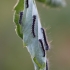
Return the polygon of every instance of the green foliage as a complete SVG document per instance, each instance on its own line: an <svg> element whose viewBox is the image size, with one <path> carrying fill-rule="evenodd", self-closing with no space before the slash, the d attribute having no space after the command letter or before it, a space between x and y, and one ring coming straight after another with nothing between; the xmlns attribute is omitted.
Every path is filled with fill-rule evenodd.
<svg viewBox="0 0 70 70"><path fill-rule="evenodd" d="M46 0L46 5L49 5L51 7L59 7L67 5L66 4L64 0Z"/></svg>
<svg viewBox="0 0 70 70"><path fill-rule="evenodd" d="M38 62L36 58L34 57L33 59L36 64L37 65L39 65L36 67L39 67L39 70L43 70L44 66L45 68L45 63L42 64L42 65Z"/></svg>
<svg viewBox="0 0 70 70"><path fill-rule="evenodd" d="M47 6L53 7L57 7L64 6L66 5L64 0L35 0L41 2Z"/></svg>
<svg viewBox="0 0 70 70"><path fill-rule="evenodd" d="M24 0L18 0L19 2L18 1L14 9L15 10L18 15L20 11L23 11L24 7Z"/></svg>
<svg viewBox="0 0 70 70"><path fill-rule="evenodd" d="M16 31L19 37L23 39L22 27L19 23L19 15L22 10L23 12L24 6L24 0L19 0L19 1L14 8L15 11L14 16L14 21L16 24Z"/></svg>
<svg viewBox="0 0 70 70"><path fill-rule="evenodd" d="M14 16L14 21L16 24L16 31L19 37L23 38L22 29L22 28L18 21L19 19L19 15L15 13Z"/></svg>
<svg viewBox="0 0 70 70"><path fill-rule="evenodd" d="M35 0L41 2L43 3L47 1L45 0Z"/></svg>

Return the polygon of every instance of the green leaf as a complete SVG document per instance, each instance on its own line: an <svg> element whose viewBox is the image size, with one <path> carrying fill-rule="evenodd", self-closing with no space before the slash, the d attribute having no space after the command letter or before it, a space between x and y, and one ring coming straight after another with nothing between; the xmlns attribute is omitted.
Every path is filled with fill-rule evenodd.
<svg viewBox="0 0 70 70"><path fill-rule="evenodd" d="M22 38L24 44L22 45L26 46L27 49L31 56L34 63L35 70L45 70L46 68L46 60L47 60L45 55L43 58L43 52L40 44L38 39L42 39L43 41L43 38L41 30L42 27L40 21L38 13L35 2L35 0L28 0L29 7L27 9L26 5L27 7L26 0L19 0L14 9L15 10L14 15L14 21L16 25L16 31L19 37ZM22 21L21 26L19 22L20 16L20 12L24 12L22 16L22 20L21 18ZM33 28L36 36L36 37L33 36ZM45 0L39 0L37 1L45 2ZM35 20L33 16L34 16L35 14L36 18ZM34 23L34 28L32 27L33 25ZM24 32L24 36L23 34ZM40 36L39 34L40 32Z"/></svg>
<svg viewBox="0 0 70 70"><path fill-rule="evenodd" d="M23 39L22 27L21 26L19 23L19 15L15 14L14 15L14 21L16 25L16 31L19 37L21 37Z"/></svg>
<svg viewBox="0 0 70 70"><path fill-rule="evenodd" d="M33 59L35 63L36 63L39 68L39 70L43 70L44 66L45 68L45 63L41 64L39 63L35 57Z"/></svg>
<svg viewBox="0 0 70 70"><path fill-rule="evenodd" d="M16 25L16 31L19 37L23 39L23 36L22 27L19 22L20 15L19 15L22 10L23 12L24 8L24 0L18 0L18 1L14 8L15 12L14 15L14 21Z"/></svg>
<svg viewBox="0 0 70 70"><path fill-rule="evenodd" d="M17 4L15 5L14 10L15 10L18 15L20 11L23 11L24 7L24 0L18 0Z"/></svg>

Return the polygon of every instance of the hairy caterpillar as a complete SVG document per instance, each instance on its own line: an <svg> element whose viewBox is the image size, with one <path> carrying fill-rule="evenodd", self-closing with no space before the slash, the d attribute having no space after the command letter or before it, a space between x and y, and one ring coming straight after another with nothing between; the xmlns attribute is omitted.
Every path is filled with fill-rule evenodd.
<svg viewBox="0 0 70 70"><path fill-rule="evenodd" d="M33 15L33 20L32 27L32 31L34 38L36 36L34 30L36 18L36 15Z"/></svg>
<svg viewBox="0 0 70 70"><path fill-rule="evenodd" d="M42 40L43 39L39 39L39 41L42 47L43 53L43 57L45 57L45 51L44 46Z"/></svg>
<svg viewBox="0 0 70 70"><path fill-rule="evenodd" d="M46 60L46 70L48 70L48 64Z"/></svg>
<svg viewBox="0 0 70 70"><path fill-rule="evenodd" d="M26 0L26 8L28 8L29 7L28 0Z"/></svg>
<svg viewBox="0 0 70 70"><path fill-rule="evenodd" d="M20 12L20 15L19 22L21 25L22 21L23 12Z"/></svg>
<svg viewBox="0 0 70 70"><path fill-rule="evenodd" d="M46 38L45 32L43 28L41 28L43 34L44 40L46 46L45 49L48 50L49 48Z"/></svg>

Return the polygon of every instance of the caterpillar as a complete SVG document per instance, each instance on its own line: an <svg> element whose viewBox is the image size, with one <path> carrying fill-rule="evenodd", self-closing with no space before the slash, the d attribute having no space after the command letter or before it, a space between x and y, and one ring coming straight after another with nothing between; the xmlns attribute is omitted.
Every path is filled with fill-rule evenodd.
<svg viewBox="0 0 70 70"><path fill-rule="evenodd" d="M42 47L43 53L43 57L45 57L45 53L44 46L42 40L43 39L39 39L39 41Z"/></svg>
<svg viewBox="0 0 70 70"><path fill-rule="evenodd" d="M48 64L46 60L46 70L48 70Z"/></svg>
<svg viewBox="0 0 70 70"><path fill-rule="evenodd" d="M44 40L46 46L45 49L48 50L49 48L46 38L45 32L43 28L41 28L43 34Z"/></svg>
<svg viewBox="0 0 70 70"><path fill-rule="evenodd" d="M21 25L22 21L23 12L20 12L20 15L19 22Z"/></svg>
<svg viewBox="0 0 70 70"><path fill-rule="evenodd" d="M32 33L34 37L36 36L34 30L36 18L36 15L33 15L33 19L32 28Z"/></svg>
<svg viewBox="0 0 70 70"><path fill-rule="evenodd" d="M26 0L26 8L28 8L29 7L28 0Z"/></svg>

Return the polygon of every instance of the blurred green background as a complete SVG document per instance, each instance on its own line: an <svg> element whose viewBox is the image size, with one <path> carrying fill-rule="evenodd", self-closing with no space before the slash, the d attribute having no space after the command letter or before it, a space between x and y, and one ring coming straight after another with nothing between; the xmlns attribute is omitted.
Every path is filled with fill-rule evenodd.
<svg viewBox="0 0 70 70"><path fill-rule="evenodd" d="M42 4L38 3L37 4L39 12L39 13L43 27L46 29L47 35L49 42L52 41L50 44L51 48L47 53L48 54L49 66L49 70L70 70L70 0L66 0L67 4L68 5L64 8L58 9L53 9L45 7ZM0 0L0 70L34 70L33 64L30 57L29 53L28 53L26 48L23 48L23 43L21 39L16 35L15 30L15 26L13 22L13 8L17 1L18 0Z"/></svg>

